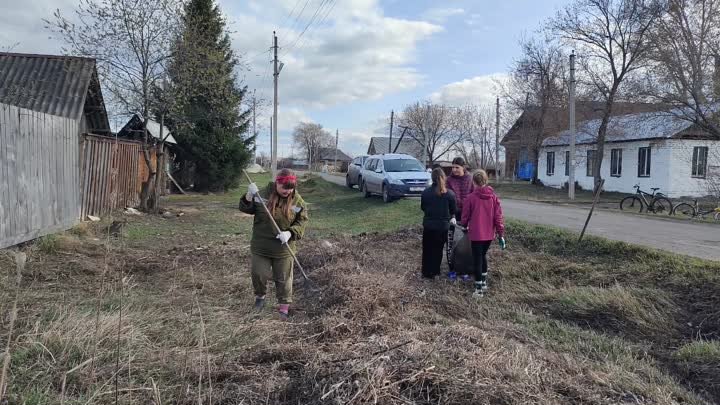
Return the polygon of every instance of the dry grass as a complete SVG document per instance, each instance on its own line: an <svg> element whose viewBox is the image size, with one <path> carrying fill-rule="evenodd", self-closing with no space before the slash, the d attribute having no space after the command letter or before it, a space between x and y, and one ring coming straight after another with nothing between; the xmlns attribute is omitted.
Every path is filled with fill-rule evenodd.
<svg viewBox="0 0 720 405"><path fill-rule="evenodd" d="M191 237L175 223L160 219L136 218L149 229L157 223L184 237L112 241L107 251L102 239L103 224L77 235L59 237L54 254L32 249L22 280L7 397L12 404L113 404L116 393L121 404L368 404L703 404L720 400L718 341L720 337L720 265L651 251L592 238L576 245L574 236L555 230L511 222L509 229L510 251L491 250L491 294L481 301L472 300L469 285L419 279L420 230L414 228L388 233L338 237L329 248L312 239L303 243L299 259L319 289L306 289L298 276L292 322L279 322L273 308L254 314L248 270L249 255L247 234ZM7 314L12 305L14 264L0 255L0 313ZM199 226L194 214L190 209L183 218L194 232ZM9 320L0 317L0 336L7 336Z"/></svg>

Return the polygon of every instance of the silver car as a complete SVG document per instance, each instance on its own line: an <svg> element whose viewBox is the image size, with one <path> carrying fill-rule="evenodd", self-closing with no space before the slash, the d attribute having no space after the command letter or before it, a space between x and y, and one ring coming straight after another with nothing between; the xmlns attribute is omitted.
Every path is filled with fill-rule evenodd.
<svg viewBox="0 0 720 405"><path fill-rule="evenodd" d="M417 159L409 155L403 154L384 154L367 156L361 179L361 189L367 198L373 194L378 194L382 196L384 202L390 202L397 198L409 196L420 196L426 187L431 184L431 176Z"/></svg>
<svg viewBox="0 0 720 405"><path fill-rule="evenodd" d="M346 176L346 185L352 189L356 184L360 189L361 181L361 174L367 155L362 155L364 156L359 156L353 159L351 163L349 164L348 169Z"/></svg>

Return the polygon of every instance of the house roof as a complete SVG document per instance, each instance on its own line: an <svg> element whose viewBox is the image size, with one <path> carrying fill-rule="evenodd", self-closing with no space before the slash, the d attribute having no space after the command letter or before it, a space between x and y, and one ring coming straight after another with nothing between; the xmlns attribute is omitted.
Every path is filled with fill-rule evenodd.
<svg viewBox="0 0 720 405"><path fill-rule="evenodd" d="M535 136L541 115L541 109L537 106L529 106L520 116L500 142L505 147L522 142L525 136ZM569 127L569 112L567 107L549 107L544 117L542 139L553 136ZM660 104L640 103L626 103L620 102L614 104L612 115L615 116L647 112L655 112L668 108ZM601 118L604 110L604 102L577 102L576 107L576 121L581 122Z"/></svg>
<svg viewBox="0 0 720 405"><path fill-rule="evenodd" d="M0 52L0 102L44 113L75 119L80 119L85 111L90 132L109 132L109 124L97 74L95 60L90 58L67 56L25 54Z"/></svg>
<svg viewBox="0 0 720 405"><path fill-rule="evenodd" d="M139 114L134 114L133 116L118 133L118 137L133 139L139 139L142 137L143 119ZM160 140L161 129L161 125L152 119L149 119L147 125L148 134L155 139ZM176 144L177 143L172 134L166 126L163 126L162 133L162 138L165 138L165 143Z"/></svg>
<svg viewBox="0 0 720 405"><path fill-rule="evenodd" d="M352 160L351 158L340 150L335 148L319 148L318 154L319 156L318 160L335 160L336 156L338 161L344 161L348 162ZM337 149L337 156L335 153Z"/></svg>
<svg viewBox="0 0 720 405"><path fill-rule="evenodd" d="M691 122L686 119L681 118L681 111L675 110L664 112L649 112L611 117L606 134L606 142L617 142L654 139L682 138L686 135L696 137L705 135L710 140L709 134L704 134ZM591 144L596 142L597 135L602 119L595 119L580 123L576 131L576 144ZM569 145L572 131L566 130L556 136L547 138L543 141L542 146L560 146ZM713 107L718 110L720 106Z"/></svg>
<svg viewBox="0 0 720 405"><path fill-rule="evenodd" d="M392 144L392 148L390 152L409 154L418 158L422 156L423 152L422 145L413 138L405 137L397 148L397 150L394 150L398 143L399 137L393 137ZM372 137L368 149L368 155L388 153L388 146L390 141L390 137Z"/></svg>

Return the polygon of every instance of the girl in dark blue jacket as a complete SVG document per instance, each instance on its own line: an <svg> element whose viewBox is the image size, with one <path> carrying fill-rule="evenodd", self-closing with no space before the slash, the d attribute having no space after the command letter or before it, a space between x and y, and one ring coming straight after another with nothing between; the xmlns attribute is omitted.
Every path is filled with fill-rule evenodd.
<svg viewBox="0 0 720 405"><path fill-rule="evenodd" d="M422 276L431 279L440 274L440 268L444 248L447 238L449 226L457 224L455 216L457 209L456 205L455 194L446 188L446 176L441 168L437 168L432 171L432 185L424 190L421 197L421 208L424 212L423 231Z"/></svg>

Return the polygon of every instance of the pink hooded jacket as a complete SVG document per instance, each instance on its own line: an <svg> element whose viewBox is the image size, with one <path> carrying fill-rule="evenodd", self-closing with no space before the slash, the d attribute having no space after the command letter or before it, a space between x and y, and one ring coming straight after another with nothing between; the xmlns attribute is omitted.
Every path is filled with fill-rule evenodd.
<svg viewBox="0 0 720 405"><path fill-rule="evenodd" d="M504 236L504 227L503 214L500 201L491 186L484 186L486 187L477 188L468 196L464 203L461 223L468 227L468 236L471 241L490 241L494 240L496 236Z"/></svg>

